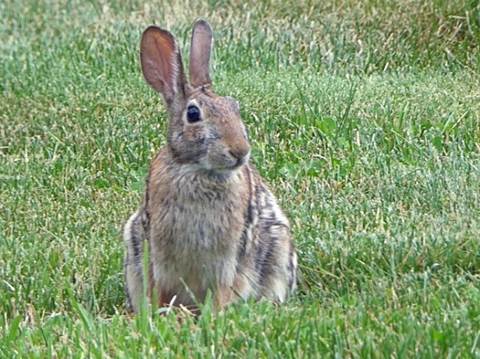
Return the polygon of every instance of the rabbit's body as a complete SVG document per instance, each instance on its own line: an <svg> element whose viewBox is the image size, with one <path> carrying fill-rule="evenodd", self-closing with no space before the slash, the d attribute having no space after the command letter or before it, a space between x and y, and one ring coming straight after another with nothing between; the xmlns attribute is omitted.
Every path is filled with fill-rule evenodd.
<svg viewBox="0 0 480 359"><path fill-rule="evenodd" d="M296 285L296 256L290 235L288 221L277 204L274 196L263 183L256 170L248 164L249 148L243 124L239 119L238 104L232 99L219 97L203 85L192 88L183 84L184 96L165 94L163 85L158 89L163 93L170 110L169 144L156 157L151 164L143 205L128 221L124 230L127 252L125 264L127 292L132 308L138 310L143 290L143 246L146 239L149 247L148 294L162 305L172 302L176 304L193 305L195 300L203 301L208 290L212 291L215 304L221 307L240 298L265 297L278 302L283 302ZM144 68L150 65L142 62L146 79L155 88L154 81ZM181 63L173 73L182 77ZM153 42L158 46L164 40L163 35ZM201 107L201 114L190 108ZM154 27L153 32L164 31Z"/></svg>

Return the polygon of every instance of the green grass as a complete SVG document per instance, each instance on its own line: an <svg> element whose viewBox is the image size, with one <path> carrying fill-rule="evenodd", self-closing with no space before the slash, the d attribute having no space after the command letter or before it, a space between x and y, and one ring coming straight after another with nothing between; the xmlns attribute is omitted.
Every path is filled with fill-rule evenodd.
<svg viewBox="0 0 480 359"><path fill-rule="evenodd" d="M211 1L145 5L141 2L16 2L7 0L0 3L0 257L0 357L304 357L480 357L480 7L478 1L284 1L245 2ZM253 147L253 161L275 191L292 222L303 278L297 295L281 308L265 303L241 303L213 316L208 302L198 322L180 313L161 316L146 311L134 318L125 313L123 285L121 226L139 203L150 158L165 142L165 114L161 100L144 82L139 69L138 46L141 31L152 21L173 30L186 51L191 24L198 15L211 21L216 36L214 85L219 93L239 98Z"/></svg>

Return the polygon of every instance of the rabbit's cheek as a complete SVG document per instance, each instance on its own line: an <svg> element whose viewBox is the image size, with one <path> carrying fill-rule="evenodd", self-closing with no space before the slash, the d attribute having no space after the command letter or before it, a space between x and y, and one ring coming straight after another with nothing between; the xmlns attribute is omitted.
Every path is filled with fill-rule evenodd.
<svg viewBox="0 0 480 359"><path fill-rule="evenodd" d="M184 129L183 134L183 136L187 143L188 142L192 143L197 143L198 141L203 139L204 137L202 129L198 126L188 126Z"/></svg>

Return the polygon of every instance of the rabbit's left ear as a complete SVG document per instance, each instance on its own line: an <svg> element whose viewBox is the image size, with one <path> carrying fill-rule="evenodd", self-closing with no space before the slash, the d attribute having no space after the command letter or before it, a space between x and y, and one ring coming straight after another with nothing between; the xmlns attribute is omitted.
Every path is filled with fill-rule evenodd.
<svg viewBox="0 0 480 359"><path fill-rule="evenodd" d="M206 85L211 85L211 81L209 73L209 66L213 40L213 34L209 23L201 19L196 21L193 27L190 54L190 83L193 88Z"/></svg>

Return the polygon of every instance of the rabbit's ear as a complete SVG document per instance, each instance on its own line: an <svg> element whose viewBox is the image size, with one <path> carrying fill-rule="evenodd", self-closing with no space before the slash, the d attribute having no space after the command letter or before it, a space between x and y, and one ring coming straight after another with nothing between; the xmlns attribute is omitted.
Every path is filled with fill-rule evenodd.
<svg viewBox="0 0 480 359"><path fill-rule="evenodd" d="M213 41L213 34L210 25L204 20L200 19L195 22L192 34L190 54L190 82L193 87L197 87L211 84L211 80L209 74L209 64Z"/></svg>
<svg viewBox="0 0 480 359"><path fill-rule="evenodd" d="M142 71L146 80L154 89L162 94L169 106L177 96L184 96L186 82L180 52L173 35L167 31L155 26L150 26L144 32L141 39L140 52Z"/></svg>

